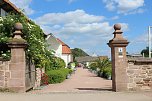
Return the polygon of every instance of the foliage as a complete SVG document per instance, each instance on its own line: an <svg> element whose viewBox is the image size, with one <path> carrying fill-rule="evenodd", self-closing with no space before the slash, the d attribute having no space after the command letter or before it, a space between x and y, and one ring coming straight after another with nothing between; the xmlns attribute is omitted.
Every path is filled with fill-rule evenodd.
<svg viewBox="0 0 152 101"><path fill-rule="evenodd" d="M112 76L112 68L110 67L106 67L108 68L104 68L103 71L103 77L107 78L111 76Z"/></svg>
<svg viewBox="0 0 152 101"><path fill-rule="evenodd" d="M102 61L100 59L96 60L97 63L97 67L102 71L106 68L111 67L111 63L109 59L103 59Z"/></svg>
<svg viewBox="0 0 152 101"><path fill-rule="evenodd" d="M98 70L99 68L99 71L97 71L99 76L101 76L101 73L103 77L107 78L112 75L112 67L111 63L109 59L105 59L101 61L99 58L98 60L97 60L89 65L90 69L94 70Z"/></svg>
<svg viewBox="0 0 152 101"><path fill-rule="evenodd" d="M141 52L141 54L143 54L143 52L145 57L149 57L149 47L146 47L146 49L143 49ZM151 53L151 55L152 55L152 54Z"/></svg>
<svg viewBox="0 0 152 101"><path fill-rule="evenodd" d="M48 85L49 84L48 80L49 78L46 73L43 73L41 79L41 84L44 85Z"/></svg>
<svg viewBox="0 0 152 101"><path fill-rule="evenodd" d="M58 57L54 57L50 60L52 61L48 64L46 64L46 72L52 70L60 69L61 68L65 68L66 64L65 64L64 60Z"/></svg>
<svg viewBox="0 0 152 101"><path fill-rule="evenodd" d="M1 57L4 59L5 59L9 60L11 56L9 49L8 51L4 52L6 53L1 53L0 56ZM1 52L2 52L2 51L1 50Z"/></svg>
<svg viewBox="0 0 152 101"><path fill-rule="evenodd" d="M75 57L88 56L90 56L88 54L81 49L79 48L76 48L72 49L72 54L74 58L75 61Z"/></svg>
<svg viewBox="0 0 152 101"><path fill-rule="evenodd" d="M91 70L96 70L98 67L96 62L94 62L89 65L89 66Z"/></svg>
<svg viewBox="0 0 152 101"><path fill-rule="evenodd" d="M34 63L36 67L40 68L45 67L46 64L51 64L52 51L48 51L46 48L47 45L46 45L43 32L41 28L32 21L27 19L24 15L18 14L17 15L13 14L8 14L7 16L1 17L0 18L0 43L7 43L12 35L13 35L12 32L14 32L14 24L18 22L22 23L23 27L23 31L22 29L23 34L23 38L27 41L28 45L26 51L27 58L31 58ZM0 50L0 51L4 52L4 50Z"/></svg>
<svg viewBox="0 0 152 101"><path fill-rule="evenodd" d="M66 76L72 71L70 69L64 68L60 68L62 69L48 71L47 73L48 77L48 82L52 84L53 83L59 83L63 82L66 78Z"/></svg>

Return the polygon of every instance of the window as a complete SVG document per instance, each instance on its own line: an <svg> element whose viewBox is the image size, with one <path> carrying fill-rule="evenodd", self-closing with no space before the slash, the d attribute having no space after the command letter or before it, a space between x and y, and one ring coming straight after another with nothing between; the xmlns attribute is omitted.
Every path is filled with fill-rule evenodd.
<svg viewBox="0 0 152 101"><path fill-rule="evenodd" d="M0 16L6 16L7 14L7 12L1 8L0 9Z"/></svg>

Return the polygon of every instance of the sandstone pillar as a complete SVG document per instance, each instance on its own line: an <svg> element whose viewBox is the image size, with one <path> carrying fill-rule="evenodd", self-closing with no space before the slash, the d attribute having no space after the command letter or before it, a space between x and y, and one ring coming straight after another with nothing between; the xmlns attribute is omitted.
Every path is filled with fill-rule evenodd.
<svg viewBox="0 0 152 101"><path fill-rule="evenodd" d="M23 27L21 23L16 23L14 27L15 31L13 34L14 37L9 41L8 45L11 49L11 59L9 67L10 73L10 80L9 78L7 87L12 90L16 92L25 92L26 88L25 90L25 81L26 65L25 50L24 50L27 45L27 42L21 37L22 33L21 30L22 32Z"/></svg>
<svg viewBox="0 0 152 101"><path fill-rule="evenodd" d="M121 25L119 24L115 24L114 27L115 30L113 34L114 34L114 38L113 39L109 41L108 45L109 45L110 48L111 46L111 51L112 67L112 89L115 91L123 91L127 90L127 79L126 70L127 66L126 51L126 46L127 46L129 42L125 39L123 38L122 34L123 32L121 30Z"/></svg>

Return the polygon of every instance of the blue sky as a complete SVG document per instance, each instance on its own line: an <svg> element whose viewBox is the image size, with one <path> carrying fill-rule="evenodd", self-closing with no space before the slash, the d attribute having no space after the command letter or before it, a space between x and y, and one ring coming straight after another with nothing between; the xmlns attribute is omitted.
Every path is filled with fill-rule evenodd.
<svg viewBox="0 0 152 101"><path fill-rule="evenodd" d="M108 41L113 38L113 25L116 23L122 23L122 30L124 31L123 35L130 43L127 48L127 52L132 53L140 53L140 51L148 45L147 40L148 30L147 32L148 26L152 25L152 6L149 4L152 4L152 0L9 0L13 3L18 7L25 10L25 14L34 21L41 26L45 33L52 33L63 41L67 44L72 48L80 48L84 50L91 55L94 53L98 55L106 55L110 56L110 49L107 45Z"/></svg>

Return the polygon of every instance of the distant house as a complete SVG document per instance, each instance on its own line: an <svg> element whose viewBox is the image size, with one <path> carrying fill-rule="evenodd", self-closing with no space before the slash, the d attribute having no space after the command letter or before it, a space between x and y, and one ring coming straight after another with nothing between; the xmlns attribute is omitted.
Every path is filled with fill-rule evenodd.
<svg viewBox="0 0 152 101"><path fill-rule="evenodd" d="M57 57L60 57L61 58L65 61L66 65L67 66L69 62L72 62L73 61L72 56L71 50L69 46L59 39L56 38L53 34L49 34L46 39L49 46L48 47L49 50L53 50L55 53L53 54Z"/></svg>
<svg viewBox="0 0 152 101"><path fill-rule="evenodd" d="M73 62L72 52L71 51L70 47L59 39L56 39L61 43L62 47L62 53L61 58L65 61L66 65L67 66L69 62Z"/></svg>
<svg viewBox="0 0 152 101"><path fill-rule="evenodd" d="M127 57L130 58L143 57L141 54L127 54Z"/></svg>
<svg viewBox="0 0 152 101"><path fill-rule="evenodd" d="M86 56L82 57L77 57L75 58L78 63L82 63L87 65L85 66L90 66L88 65L98 59L102 60L101 61L105 59L108 59L108 56Z"/></svg>
<svg viewBox="0 0 152 101"><path fill-rule="evenodd" d="M49 46L48 45L48 50L52 50L56 53L53 54L57 57L61 57L62 55L62 45L53 34L49 34L49 36L48 34L46 39Z"/></svg>
<svg viewBox="0 0 152 101"><path fill-rule="evenodd" d="M13 4L8 0L0 0L0 16L6 16L8 14L6 13L12 12L17 13L21 13L21 11Z"/></svg>

